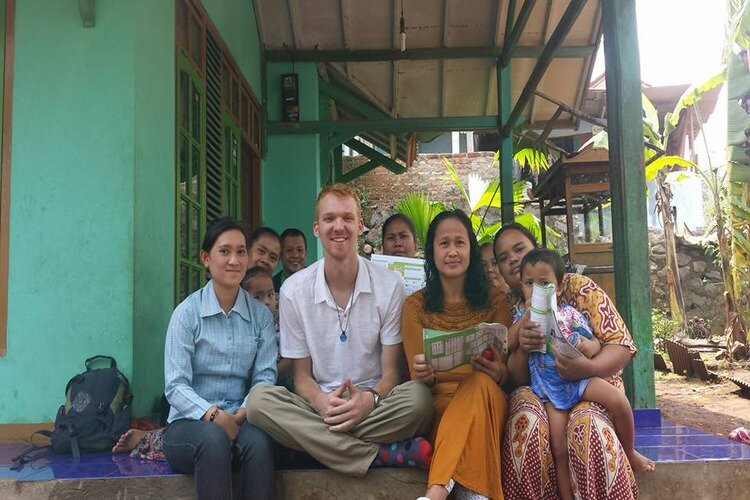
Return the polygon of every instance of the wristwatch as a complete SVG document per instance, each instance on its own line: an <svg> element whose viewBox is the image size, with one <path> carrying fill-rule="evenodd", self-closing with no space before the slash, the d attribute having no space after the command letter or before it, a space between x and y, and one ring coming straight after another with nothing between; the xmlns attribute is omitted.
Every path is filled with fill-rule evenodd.
<svg viewBox="0 0 750 500"><path fill-rule="evenodd" d="M371 388L368 388L364 390L373 394L374 400L374 408L377 408L380 404L381 400L381 396L375 389Z"/></svg>

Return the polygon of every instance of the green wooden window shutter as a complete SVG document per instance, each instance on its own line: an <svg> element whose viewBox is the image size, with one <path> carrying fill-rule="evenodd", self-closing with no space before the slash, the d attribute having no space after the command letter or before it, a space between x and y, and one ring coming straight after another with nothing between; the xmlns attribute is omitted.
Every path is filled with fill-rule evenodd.
<svg viewBox="0 0 750 500"><path fill-rule="evenodd" d="M206 209L207 223L223 215L231 215L223 209L222 173L223 169L223 145L222 94L221 51L217 42L209 32L206 42L206 81L207 85L206 114Z"/></svg>
<svg viewBox="0 0 750 500"><path fill-rule="evenodd" d="M176 262L178 270L176 278L176 298L178 302L205 283L206 274L204 266L199 261L200 247L206 224L205 163L205 94L203 81L199 74L185 57L180 55L178 59L177 110L177 212Z"/></svg>
<svg viewBox="0 0 750 500"><path fill-rule="evenodd" d="M207 278L205 269L199 260L200 245L207 224L218 217L229 216L237 219L241 218L241 155L242 131L236 118L229 113L227 103L239 100L229 98L231 83L221 45L210 30L206 30L205 41L206 52L205 65L205 79L196 68L195 63L179 50L177 73L177 149L177 188L176 263L177 271L175 293L176 302L182 301L185 297L205 284Z"/></svg>

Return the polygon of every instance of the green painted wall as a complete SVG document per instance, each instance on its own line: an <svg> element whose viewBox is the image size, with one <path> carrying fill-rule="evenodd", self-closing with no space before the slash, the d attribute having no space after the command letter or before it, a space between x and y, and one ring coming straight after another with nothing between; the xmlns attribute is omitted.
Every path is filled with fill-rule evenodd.
<svg viewBox="0 0 750 500"><path fill-rule="evenodd" d="M165 333L174 303L175 183L175 93L174 0L135 0L135 57L134 190L133 349L133 364L135 368L131 380L134 392L134 410L137 415L145 415L153 412L153 405L164 391L163 360Z"/></svg>
<svg viewBox="0 0 750 500"><path fill-rule="evenodd" d="M261 84L262 80L261 71L260 44L256 19L252 0L200 0L212 21L217 28L251 87L256 97L261 101Z"/></svg>
<svg viewBox="0 0 750 500"><path fill-rule="evenodd" d="M126 375L132 374L133 286L133 192L134 81L133 4L119 0L97 1L96 28L83 28L76 3L41 0L16 1L11 194L10 219L8 354L0 360L0 422L5 423L33 422L53 420L68 378L81 371L84 358L96 354L114 354Z"/></svg>
<svg viewBox="0 0 750 500"><path fill-rule="evenodd" d="M68 379L83 369L83 359L94 354L112 354L134 386L136 415L149 414L163 389L163 347L166 328L173 307L175 226L174 199L175 156L174 119L174 0L98 0L95 28L83 28L76 3L23 0L16 5L10 232L8 353L0 362L0 424L53 421ZM251 0L204 0L205 6L259 99L261 96L260 48ZM317 138L303 140L313 159L317 158Z"/></svg>
<svg viewBox="0 0 750 500"><path fill-rule="evenodd" d="M288 227L297 227L306 233L308 240L308 262L313 262L322 255L312 232L315 199L322 183L320 176L320 146L318 135L268 135L267 152L262 171L262 196L263 223L280 231ZM317 120L319 115L318 79L316 65L309 63L294 65L294 72L299 73L300 101L300 120ZM267 108L269 121L281 120L281 74L293 72L292 65L284 63L267 64Z"/></svg>

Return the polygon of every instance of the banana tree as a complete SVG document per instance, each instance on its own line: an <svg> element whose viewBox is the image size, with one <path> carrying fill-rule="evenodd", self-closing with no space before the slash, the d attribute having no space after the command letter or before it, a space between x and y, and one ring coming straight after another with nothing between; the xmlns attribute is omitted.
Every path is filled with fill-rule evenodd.
<svg viewBox="0 0 750 500"><path fill-rule="evenodd" d="M687 329L684 300L676 253L675 236L674 231L675 223L673 215L671 202L672 198L671 184L667 181L667 176L673 168L686 168L692 163L677 155L662 155L653 148L646 147L644 151L645 171L646 182L655 181L656 189L655 196L657 209L661 220L664 232L666 265L666 276L670 309L672 319L679 322ZM667 119L662 134L659 133L658 116L656 109L646 96L642 94L643 120L644 139L664 152L667 148L669 133L674 129L667 129Z"/></svg>
<svg viewBox="0 0 750 500"><path fill-rule="evenodd" d="M454 166L447 158L443 158L443 162L450 177L462 195L469 209L469 216L480 245L493 240L495 233L502 227L502 222L485 223L486 216L489 208L501 208L500 185L499 180L486 181L474 173L469 173L467 187L462 182ZM526 180L515 180L513 184L513 193L515 221L525 227L539 239L541 235L541 222L533 213L525 211ZM549 167L546 153L526 146L514 154L514 160L530 169L533 173L537 174ZM493 166L499 165L499 151L493 156ZM559 238L559 233L548 227L547 233Z"/></svg>
<svg viewBox="0 0 750 500"><path fill-rule="evenodd" d="M427 194L422 192L409 192L395 206L396 212L406 215L412 221L420 248L424 250L425 246L426 237L429 225L434 217L448 208L441 202L434 202L429 199Z"/></svg>
<svg viewBox="0 0 750 500"><path fill-rule="evenodd" d="M670 310L672 318L682 323L687 328L683 295L676 254L675 237L674 231L675 225L672 209L672 184L693 175L698 175L706 182L712 195L714 205L720 207L720 188L722 180L718 176L716 169L703 169L693 162L679 155L673 154L669 141L670 135L678 127L684 112L698 113L698 123L702 124L697 104L704 93L724 83L724 71L722 70L703 82L689 86L678 101L674 109L665 115L663 124L660 129L657 110L646 96L642 95L644 148L645 174L647 182L655 181L656 187L655 195L657 208L664 230L666 262L666 276L668 287ZM607 131L602 131L589 140L582 148L592 143L597 147L608 148ZM724 225L718 210L717 226L722 228L716 231L720 238L725 237Z"/></svg>
<svg viewBox="0 0 750 500"><path fill-rule="evenodd" d="M750 129L750 116L748 112L748 89L750 85L749 59L750 51L750 9L746 0L730 0L726 42L723 57L727 67L727 153L730 175L726 192L732 236L731 240L735 299L734 306L738 313L734 318L731 310L727 306L727 339L735 340L750 341L750 332L745 327L750 321L750 240L750 161L747 154L748 148L748 133ZM736 319L736 325L730 324ZM744 314L740 313L744 309Z"/></svg>

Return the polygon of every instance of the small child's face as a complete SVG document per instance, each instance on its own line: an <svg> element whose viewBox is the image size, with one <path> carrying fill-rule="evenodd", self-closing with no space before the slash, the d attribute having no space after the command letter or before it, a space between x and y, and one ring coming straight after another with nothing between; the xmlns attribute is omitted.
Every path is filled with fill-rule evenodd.
<svg viewBox="0 0 750 500"><path fill-rule="evenodd" d="M545 262L539 262L522 267L524 268L521 271L521 280L525 301L530 302L534 283L541 285L554 284L556 291L559 285L553 267Z"/></svg>
<svg viewBox="0 0 750 500"><path fill-rule="evenodd" d="M275 310L277 302L276 295L272 280L269 276L257 276L247 281L246 290L253 297L266 305L272 312Z"/></svg>

